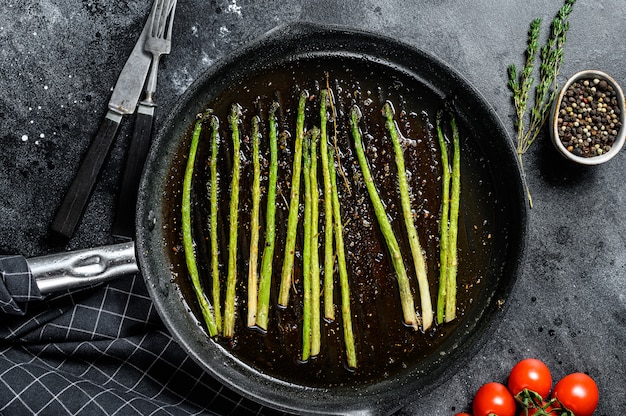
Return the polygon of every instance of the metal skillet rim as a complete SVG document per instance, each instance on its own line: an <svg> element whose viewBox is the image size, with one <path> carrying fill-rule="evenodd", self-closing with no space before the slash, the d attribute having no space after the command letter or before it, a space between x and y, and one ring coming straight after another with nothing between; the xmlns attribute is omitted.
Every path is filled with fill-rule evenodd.
<svg viewBox="0 0 626 416"><path fill-rule="evenodd" d="M310 36L320 36L345 38L348 44L351 38L366 38L380 44L389 44L398 50L406 51L421 58L428 64L444 70L446 77L451 77L465 89L464 93L468 94L481 105L481 112L485 112L498 131L503 148L513 165L511 169L516 173L512 184L515 189L511 191L520 202L515 208L519 228L512 244L517 257L505 265L508 277L499 279L504 298L508 294L523 263L527 230L527 207L520 169L507 133L496 113L477 90L448 65L441 60L414 47L383 36L350 28L306 23L293 23L278 27L240 50L216 63L192 85L172 112L155 139L140 186L140 198L138 202L137 247L139 262L157 310L170 331L188 354L215 377L241 394L271 407L300 414L387 414L397 409L415 397L401 398L399 393L412 392L422 394L436 387L459 368L463 361L479 348L484 338L477 334L493 331L493 326L498 320L494 316L503 312L494 310L495 300L482 312L481 316L488 314L476 327L475 332L462 339L467 344L452 353L456 359L448 368L439 370L435 377L419 377L413 374L402 380L395 378L358 391L348 388L341 390L342 397L336 395L338 389L312 389L269 380L263 375L234 359L205 336L190 340L173 317L170 305L177 296L170 286L168 273L169 267L157 251L163 248L159 230L160 214L153 210L160 205L156 195L161 192L152 172L164 172L168 168L176 145L168 144L166 133L187 101L201 85L227 67L277 40L303 40ZM232 367L244 372L262 387L261 391L254 391L249 388L251 382L233 373ZM197 352L203 348L207 348L211 357L211 364L206 362L207 351ZM161 156L164 151L161 147L167 147L166 157ZM241 378L233 381L232 376Z"/></svg>

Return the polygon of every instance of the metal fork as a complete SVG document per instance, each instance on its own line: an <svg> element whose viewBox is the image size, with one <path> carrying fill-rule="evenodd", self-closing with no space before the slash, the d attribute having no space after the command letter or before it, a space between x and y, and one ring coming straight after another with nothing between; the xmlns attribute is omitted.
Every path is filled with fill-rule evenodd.
<svg viewBox="0 0 626 416"><path fill-rule="evenodd" d="M151 29L144 46L145 51L151 53L153 57L149 76L145 92L144 103L152 103L156 87L159 61L161 56L165 54L169 54L171 50L171 40L175 9L177 0L157 0L158 3L155 9L155 13L151 17Z"/></svg>
<svg viewBox="0 0 626 416"><path fill-rule="evenodd" d="M144 99L139 103L133 135L130 143L120 190L115 218L112 228L112 235L125 239L133 239L135 227L135 212L140 178L150 145L154 112L156 106L153 100L156 89L159 62L162 55L169 54L171 50L172 29L176 4L176 0L155 0L155 6L149 18L150 28L144 44L144 50L152 54L152 59L150 71L144 92Z"/></svg>

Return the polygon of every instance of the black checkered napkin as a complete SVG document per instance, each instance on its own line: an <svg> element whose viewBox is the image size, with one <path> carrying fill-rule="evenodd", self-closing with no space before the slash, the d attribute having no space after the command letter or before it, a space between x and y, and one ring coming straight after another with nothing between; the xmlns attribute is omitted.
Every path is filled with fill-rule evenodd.
<svg viewBox="0 0 626 416"><path fill-rule="evenodd" d="M5 314L22 315L26 314L26 308L27 302L34 300L39 300L43 298L31 273L25 258L18 255L10 255L6 256L0 256L0 311Z"/></svg>

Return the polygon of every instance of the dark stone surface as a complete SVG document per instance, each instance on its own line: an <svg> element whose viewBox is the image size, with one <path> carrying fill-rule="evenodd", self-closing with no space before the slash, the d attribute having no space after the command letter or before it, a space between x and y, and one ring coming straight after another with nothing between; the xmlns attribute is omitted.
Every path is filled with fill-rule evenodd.
<svg viewBox="0 0 626 416"><path fill-rule="evenodd" d="M105 113L111 89L140 32L151 4L147 1L63 0L3 1L0 12L0 253L17 253L34 256L64 249L86 248L111 242L110 228L126 140L133 124L126 119L75 237L63 246L48 239L48 226L88 144ZM512 365L522 358L532 356L544 359L557 379L572 371L585 371L597 380L602 400L596 415L619 415L626 406L626 359L626 288L624 273L626 266L626 221L623 209L626 198L623 177L626 167L624 152L605 165L591 168L574 167L563 160L543 137L524 158L535 207L530 212L528 262L508 301L495 334L460 372L430 393L415 392L414 403L400 414L445 415L468 409L474 392L487 381L504 381ZM389 35L438 56L466 77L492 104L514 138L513 109L507 84L506 68L511 62L521 66L529 22L537 16L544 20L543 34L562 2L554 0L501 1L363 0L283 1L199 0L178 2L172 54L163 59L160 71L156 128L176 99L203 70L241 45L281 23L300 20L342 24ZM603 69L621 83L626 82L623 0L580 1L575 5L560 80L582 69Z"/></svg>

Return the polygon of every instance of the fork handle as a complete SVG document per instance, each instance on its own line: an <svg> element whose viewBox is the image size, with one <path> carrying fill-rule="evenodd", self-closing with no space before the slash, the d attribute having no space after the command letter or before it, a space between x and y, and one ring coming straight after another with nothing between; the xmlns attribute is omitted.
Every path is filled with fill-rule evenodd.
<svg viewBox="0 0 626 416"><path fill-rule="evenodd" d="M158 69L161 55L156 52L153 56L149 73L145 89L145 97L143 102L149 104L153 103L153 98L156 91L158 74Z"/></svg>
<svg viewBox="0 0 626 416"><path fill-rule="evenodd" d="M117 207L112 228L112 234L117 237L124 239L133 239L135 234L134 232L136 207L139 184L144 165L150 146L155 105L142 101L138 107L134 129L128 151L117 203Z"/></svg>
<svg viewBox="0 0 626 416"><path fill-rule="evenodd" d="M112 110L109 110L96 135L91 143L71 184L63 199L51 225L51 229L61 235L68 238L72 237L77 226L81 219L95 184L118 130L122 115Z"/></svg>

